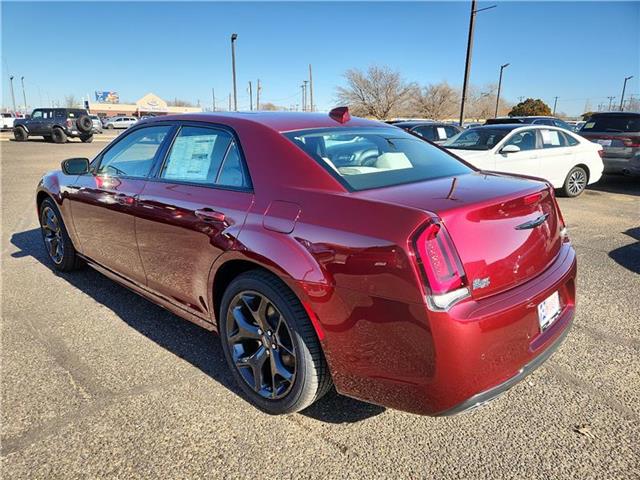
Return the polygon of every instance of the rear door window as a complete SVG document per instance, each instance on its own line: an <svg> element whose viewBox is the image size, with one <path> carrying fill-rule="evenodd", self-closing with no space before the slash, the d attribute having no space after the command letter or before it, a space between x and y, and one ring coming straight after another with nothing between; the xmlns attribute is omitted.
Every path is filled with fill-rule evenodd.
<svg viewBox="0 0 640 480"><path fill-rule="evenodd" d="M432 126L417 126L419 127L414 128L413 132L428 140L433 141L437 139L434 134L434 127Z"/></svg>
<svg viewBox="0 0 640 480"><path fill-rule="evenodd" d="M515 133L505 142L504 146L511 145L517 146L521 151L525 151L532 150L536 149L536 135L535 130L528 130Z"/></svg>
<svg viewBox="0 0 640 480"><path fill-rule="evenodd" d="M541 129L540 132L543 148L558 148L568 146L568 142L565 135L561 132L557 130L551 130Z"/></svg>
<svg viewBox="0 0 640 480"><path fill-rule="evenodd" d="M160 172L160 177L168 180L215 185L220 168L232 141L231 135L223 130L201 127L185 126L180 131L174 141L169 154Z"/></svg>

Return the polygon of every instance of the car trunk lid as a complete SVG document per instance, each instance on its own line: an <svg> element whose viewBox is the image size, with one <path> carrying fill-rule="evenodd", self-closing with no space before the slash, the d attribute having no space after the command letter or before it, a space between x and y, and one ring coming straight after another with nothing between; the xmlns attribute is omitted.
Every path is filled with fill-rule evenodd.
<svg viewBox="0 0 640 480"><path fill-rule="evenodd" d="M482 298L514 287L542 273L557 256L562 242L560 231L563 227L559 219L557 207L553 194L545 182L522 178L476 172L471 174L363 192L358 194L387 202L401 204L434 214L441 219L453 242L465 271L467 284L473 298Z"/></svg>

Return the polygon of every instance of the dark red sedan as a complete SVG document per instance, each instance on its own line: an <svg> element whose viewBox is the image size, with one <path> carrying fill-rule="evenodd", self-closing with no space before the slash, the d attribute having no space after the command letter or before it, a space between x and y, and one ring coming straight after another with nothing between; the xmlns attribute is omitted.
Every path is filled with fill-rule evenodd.
<svg viewBox="0 0 640 480"><path fill-rule="evenodd" d="M68 159L60 170L45 175L37 188L37 204L45 246L56 269L69 271L85 263L180 316L219 333L226 358L247 399L269 413L287 413L306 408L334 385L338 392L370 402L422 414L447 415L479 406L506 390L547 359L564 338L574 315L576 259L551 187L542 181L481 172L441 149L387 124L350 117L346 109L336 109L329 114L293 113L247 113L168 116L141 121L110 144L94 159Z"/></svg>

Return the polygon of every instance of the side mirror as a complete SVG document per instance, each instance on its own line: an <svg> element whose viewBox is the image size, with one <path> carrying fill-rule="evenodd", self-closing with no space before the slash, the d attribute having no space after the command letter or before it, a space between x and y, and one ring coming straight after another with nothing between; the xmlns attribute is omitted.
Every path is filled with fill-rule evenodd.
<svg viewBox="0 0 640 480"><path fill-rule="evenodd" d="M64 173L68 175L80 175L89 173L89 160L86 158L71 158L64 160L61 164L61 168Z"/></svg>
<svg viewBox="0 0 640 480"><path fill-rule="evenodd" d="M500 152L500 153L504 154L515 153L520 152L520 148L518 146L514 145L507 145L501 149Z"/></svg>

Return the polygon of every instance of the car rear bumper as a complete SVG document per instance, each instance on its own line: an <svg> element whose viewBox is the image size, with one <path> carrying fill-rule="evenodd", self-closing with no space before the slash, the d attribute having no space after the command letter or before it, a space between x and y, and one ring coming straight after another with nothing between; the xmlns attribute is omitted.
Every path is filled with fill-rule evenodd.
<svg viewBox="0 0 640 480"><path fill-rule="evenodd" d="M426 415L451 415L479 405L504 392L545 361L563 340L575 314L576 255L570 244L564 244L556 260L549 268L533 279L508 291L477 300L469 298L452 307L448 312L431 312L422 304L411 304L340 288L312 305L323 332L323 345L336 387L340 393L384 406ZM537 306L557 290L561 300L561 312L552 325L542 332L539 328Z"/></svg>
<svg viewBox="0 0 640 480"><path fill-rule="evenodd" d="M632 156L627 158L616 156L615 157L609 156L604 156L603 159L605 173L620 173L632 175L640 175L640 150Z"/></svg>
<svg viewBox="0 0 640 480"><path fill-rule="evenodd" d="M563 329L559 337L541 353L531 361L523 366L516 375L501 383L482 392L476 394L461 403L450 409L440 413L438 416L450 416L459 414L482 406L497 398L521 381L545 362L558 348L563 342L570 330L570 324Z"/></svg>

